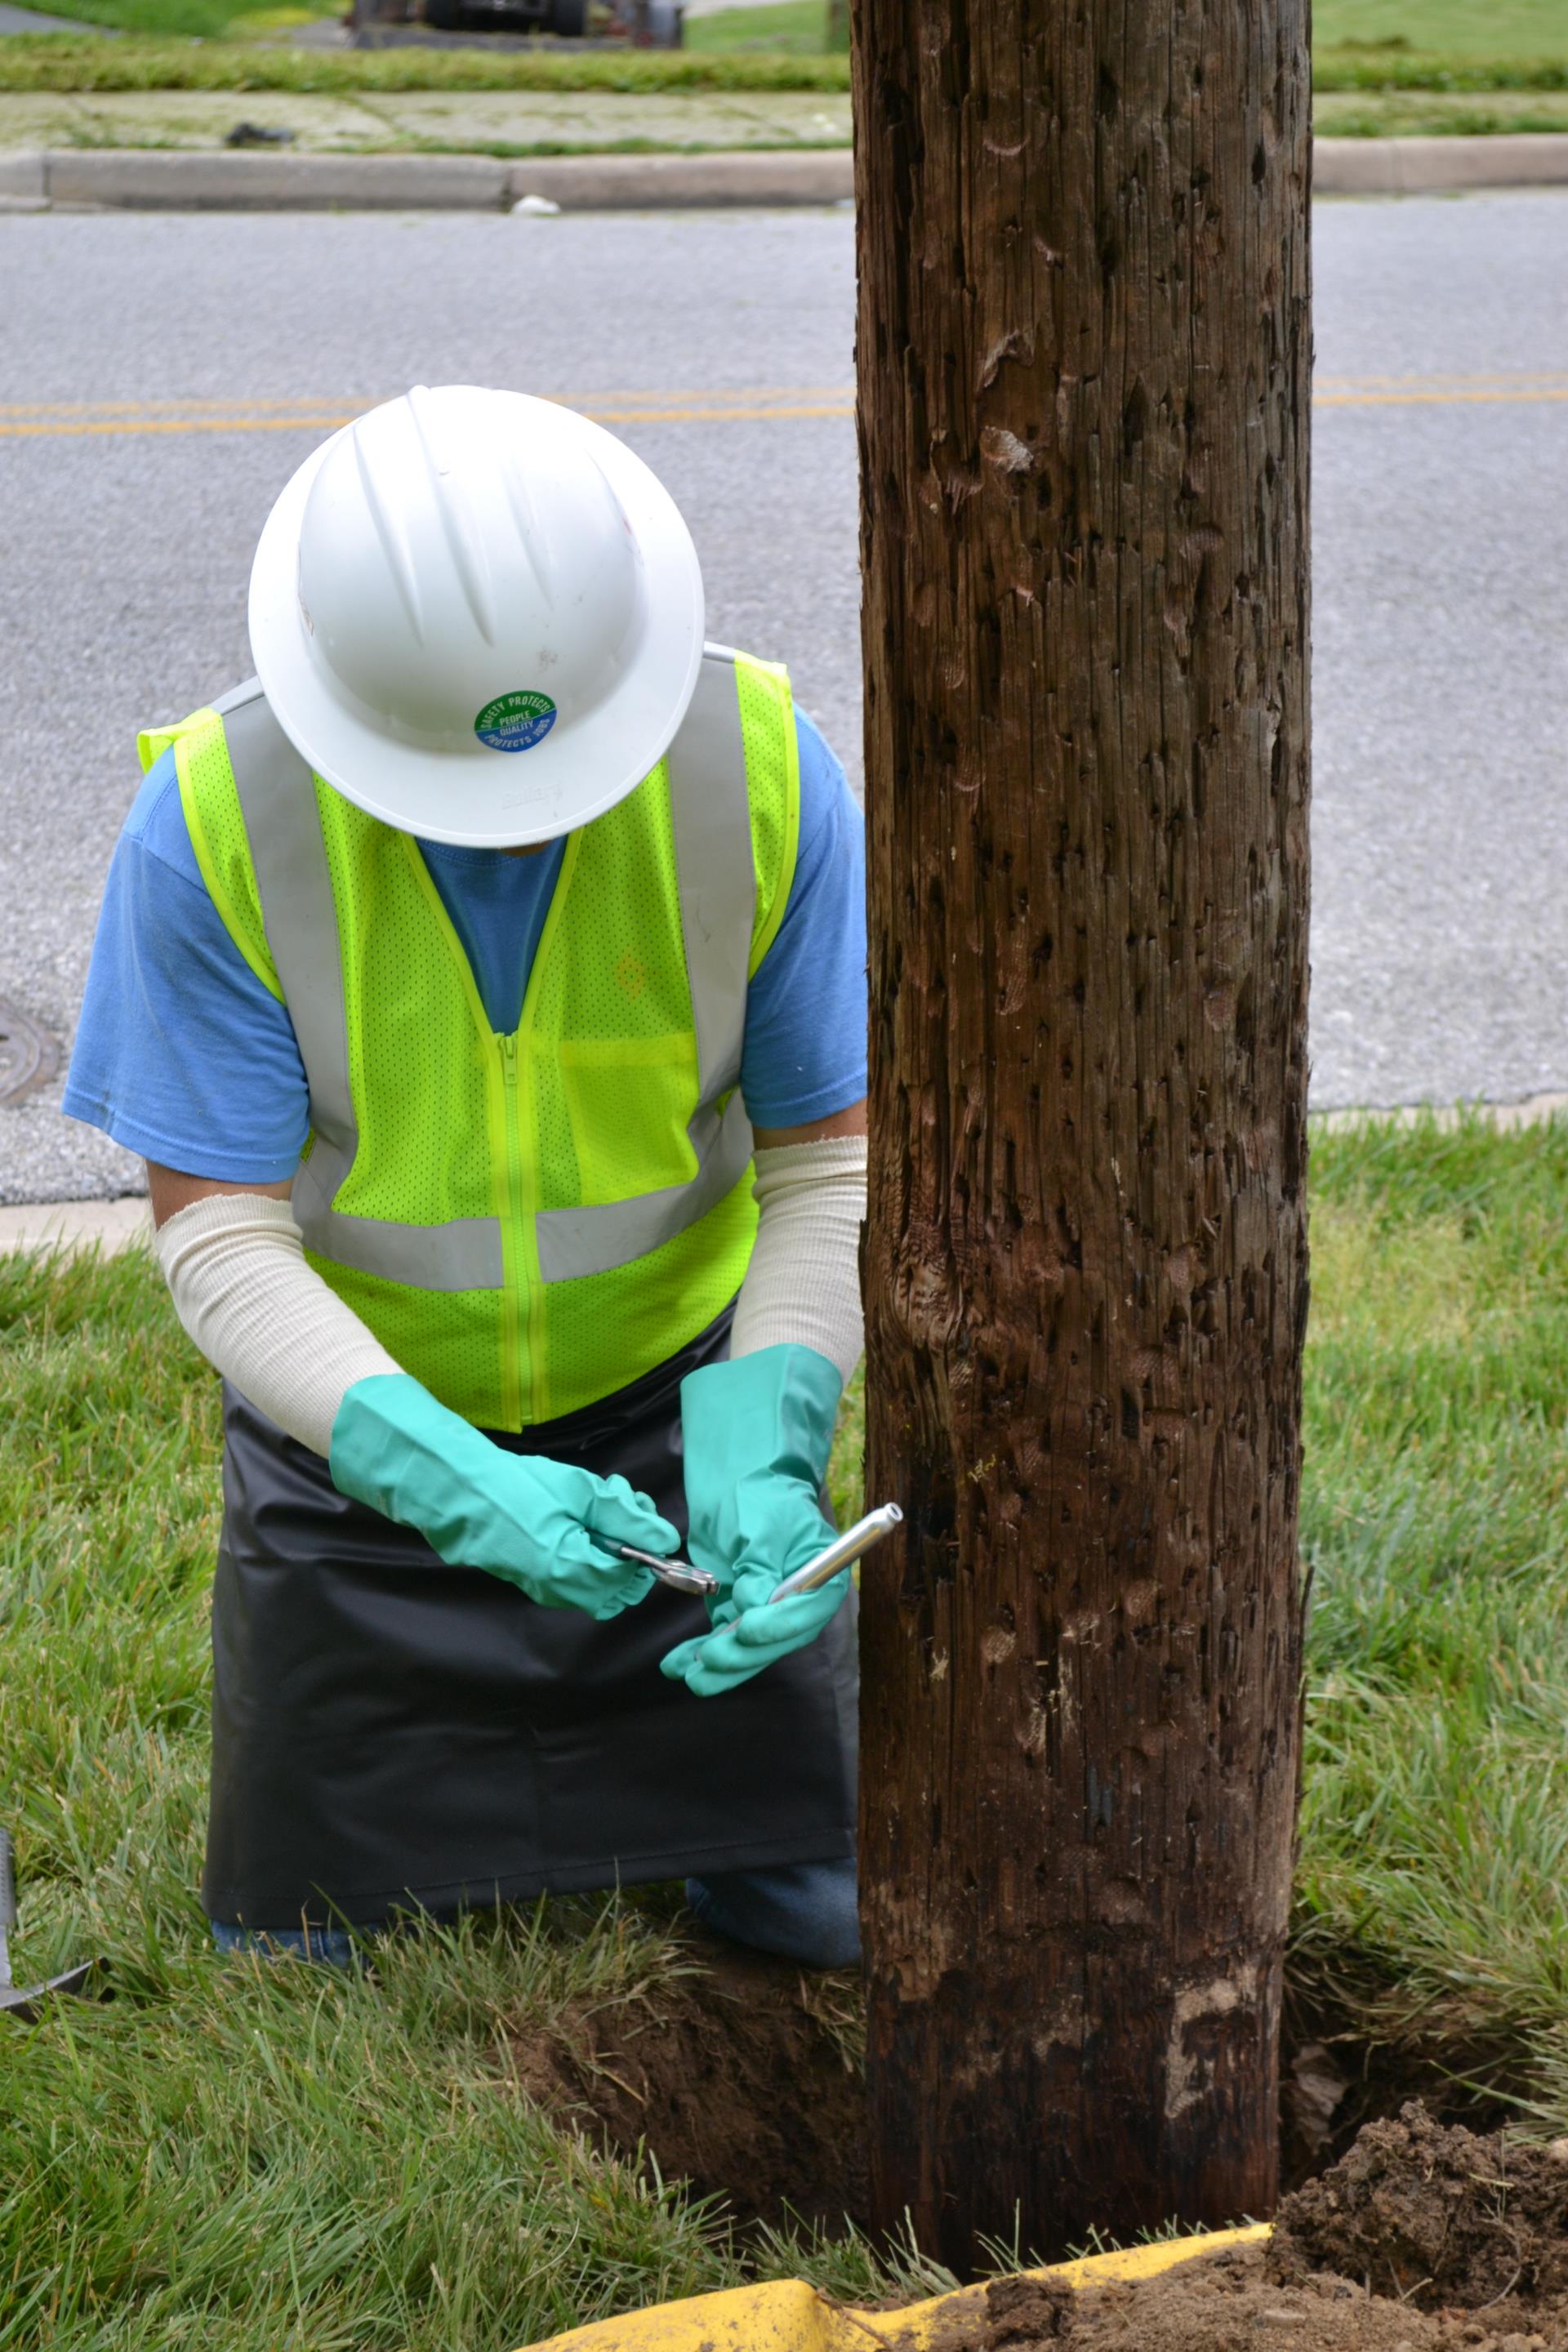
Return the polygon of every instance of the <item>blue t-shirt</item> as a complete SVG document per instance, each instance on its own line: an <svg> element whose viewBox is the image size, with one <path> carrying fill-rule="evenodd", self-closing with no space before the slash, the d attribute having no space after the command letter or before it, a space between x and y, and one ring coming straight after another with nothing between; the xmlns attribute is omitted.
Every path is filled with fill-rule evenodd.
<svg viewBox="0 0 1568 2352"><path fill-rule="evenodd" d="M289 1013L246 965L205 888L185 824L172 751L150 770L124 825L110 871L62 1108L141 1156L191 1175L242 1184L283 1182L293 1176L309 1129L308 1086ZM796 866L784 919L748 990L741 1086L752 1125L769 1129L807 1124L849 1107L867 1092L863 824L840 765L812 722L797 712L802 812ZM488 1016L498 1033L514 1030L564 848L557 842L530 858L424 842L419 845L472 967Z"/></svg>

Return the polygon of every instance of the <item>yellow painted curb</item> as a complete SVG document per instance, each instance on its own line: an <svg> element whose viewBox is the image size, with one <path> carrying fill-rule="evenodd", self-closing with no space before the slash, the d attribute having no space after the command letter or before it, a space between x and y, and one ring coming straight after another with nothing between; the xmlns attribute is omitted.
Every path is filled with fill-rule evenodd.
<svg viewBox="0 0 1568 2352"><path fill-rule="evenodd" d="M801 2280L789 2280L700 2296L595 2323L526 2348L522 2352L867 2352L868 2338L904 2352L933 2352L954 2322L983 2305L986 2282L893 2311L870 2311L840 2305ZM1063 2263L1025 2275L1079 2287L1104 2282L1130 2283L1155 2276L1197 2256L1267 2240L1269 2225L1262 2224L1155 2243Z"/></svg>

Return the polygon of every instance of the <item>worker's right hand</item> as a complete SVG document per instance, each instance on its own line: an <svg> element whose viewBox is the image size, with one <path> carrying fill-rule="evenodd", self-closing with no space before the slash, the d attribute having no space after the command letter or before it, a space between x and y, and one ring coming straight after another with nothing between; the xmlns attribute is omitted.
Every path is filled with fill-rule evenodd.
<svg viewBox="0 0 1568 2352"><path fill-rule="evenodd" d="M751 1678L775 1660L816 1638L849 1591L847 1574L821 1591L771 1605L775 1586L831 1542L835 1531L819 1507L842 1382L836 1365L805 1345L785 1343L700 1368L681 1384L684 1470L690 1558L715 1576L718 1589L707 1604L713 1633L680 1643L661 1660L661 1672L702 1696L714 1696Z"/></svg>
<svg viewBox="0 0 1568 2352"><path fill-rule="evenodd" d="M329 1467L339 1490L420 1531L447 1564L482 1569L514 1585L543 1606L581 1608L603 1622L644 1598L654 1580L649 1571L616 1558L594 1538L602 1537L663 1556L678 1549L679 1531L620 1475L606 1479L545 1456L512 1454L443 1406L410 1376L386 1374L365 1377L348 1389L334 1420Z"/></svg>

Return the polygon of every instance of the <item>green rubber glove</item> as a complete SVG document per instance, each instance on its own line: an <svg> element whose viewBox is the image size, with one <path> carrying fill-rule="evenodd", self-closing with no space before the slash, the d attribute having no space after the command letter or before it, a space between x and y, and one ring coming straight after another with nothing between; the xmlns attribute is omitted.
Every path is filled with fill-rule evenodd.
<svg viewBox="0 0 1568 2352"><path fill-rule="evenodd" d="M719 1579L721 1589L707 1603L714 1632L679 1644L661 1660L661 1671L703 1697L734 1688L820 1633L851 1590L848 1570L816 1591L770 1604L776 1585L831 1541L834 1531L818 1507L842 1382L836 1367L812 1348L787 1343L704 1368L682 1381L681 1398L689 1556Z"/></svg>
<svg viewBox="0 0 1568 2352"><path fill-rule="evenodd" d="M486 1570L547 1607L579 1607L602 1622L641 1600L653 1584L652 1572L616 1558L592 1539L601 1535L664 1556L679 1548L679 1531L620 1475L607 1479L542 1456L513 1455L441 1404L410 1375L368 1376L347 1390L334 1419L329 1468L337 1489L422 1532L447 1564Z"/></svg>

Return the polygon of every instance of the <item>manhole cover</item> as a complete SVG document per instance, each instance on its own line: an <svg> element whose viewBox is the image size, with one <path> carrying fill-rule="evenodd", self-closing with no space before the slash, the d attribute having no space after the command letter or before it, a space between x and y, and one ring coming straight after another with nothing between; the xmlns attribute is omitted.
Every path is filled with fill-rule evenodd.
<svg viewBox="0 0 1568 2352"><path fill-rule="evenodd" d="M11 1003L0 997L0 1105L13 1105L48 1082L58 1072L59 1052L56 1040L46 1029Z"/></svg>

